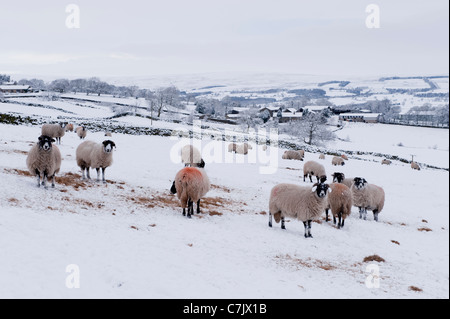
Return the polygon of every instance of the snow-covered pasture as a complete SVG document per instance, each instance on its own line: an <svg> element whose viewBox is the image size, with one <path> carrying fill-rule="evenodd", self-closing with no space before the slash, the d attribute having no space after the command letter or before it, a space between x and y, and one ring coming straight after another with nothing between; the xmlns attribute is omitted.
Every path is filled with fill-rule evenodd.
<svg viewBox="0 0 450 319"><path fill-rule="evenodd" d="M117 144L113 165L106 170L107 185L93 181L82 181L75 159L75 151L80 142L75 133L67 133L59 147L63 157L61 172L55 189L44 190L36 187L34 178L27 173L25 162L27 152L40 134L39 126L14 126L0 124L0 251L3 257L0 263L0 297L63 298L449 298L449 198L448 171L426 169L414 172L407 164L397 162L390 166L380 165L380 161L363 161L350 158L343 167L331 166L331 155L320 161L316 153L306 153L305 160L317 160L324 164L329 180L334 171L344 172L347 177L362 176L370 182L383 187L386 193L386 204L377 224L370 213L367 221L359 220L358 209L354 208L343 229L339 230L323 218L312 225L313 240L303 238L303 224L293 219L286 223L287 230L281 230L278 224L268 228L268 203L270 190L274 185L286 182L312 186L301 179L303 162L280 159L284 150L270 147L269 151L277 157L275 174L260 174L260 163L248 163L243 155L234 155L244 163L207 163L206 170L214 186L202 202L202 213L189 220L182 215L175 196L168 193L176 172L184 165L172 161L171 156L182 143L176 138L114 134L111 139ZM80 289L69 289L66 285L67 265L78 265L80 273ZM205 139L201 144L205 148L226 150L227 143ZM368 288L366 281L373 274L371 266L379 270L380 286ZM88 139L99 142L106 138L100 132L89 134ZM361 147L354 134L350 134L349 149ZM385 262L363 261L373 254L383 258ZM391 144L397 143L397 137L391 137ZM448 146L441 151L448 156ZM261 151L257 145L251 152Z"/></svg>

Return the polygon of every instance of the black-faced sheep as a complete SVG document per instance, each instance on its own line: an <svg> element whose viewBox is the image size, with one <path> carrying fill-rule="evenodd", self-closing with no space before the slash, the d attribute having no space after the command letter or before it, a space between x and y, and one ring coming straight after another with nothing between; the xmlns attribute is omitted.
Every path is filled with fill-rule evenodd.
<svg viewBox="0 0 450 319"><path fill-rule="evenodd" d="M344 173L336 172L332 174L334 184L335 183L341 183L345 185L350 188L351 188L352 185L354 180L353 178L345 178L345 174Z"/></svg>
<svg viewBox="0 0 450 319"><path fill-rule="evenodd" d="M194 214L193 205L194 201L197 205L197 214L200 214L200 201L210 189L210 182L205 170L193 167L185 167L176 174L175 179L170 190L172 194L176 194L180 202L183 209L183 216L186 216L186 208L188 208L187 217L190 218Z"/></svg>
<svg viewBox="0 0 450 319"><path fill-rule="evenodd" d="M77 136L81 139L85 139L86 135L87 135L87 131L85 127L80 127L82 126L76 128L76 130Z"/></svg>
<svg viewBox="0 0 450 319"><path fill-rule="evenodd" d="M326 222L328 222L328 212L330 208L331 210L334 224L336 224L336 218L338 218L338 227L339 229L344 226L344 222L347 217L351 214L351 209L353 204L352 193L350 189L346 185L338 183L333 183L328 185L332 191L328 194L328 202L327 206L325 210L326 214Z"/></svg>
<svg viewBox="0 0 450 319"><path fill-rule="evenodd" d="M345 165L345 161L342 157L334 156L332 159L332 165L337 166L341 166Z"/></svg>
<svg viewBox="0 0 450 319"><path fill-rule="evenodd" d="M187 168L187 166L194 167L198 167L203 168L205 167L205 163L201 156L201 154L199 150L192 145L185 145L181 150L181 156L182 164L183 162Z"/></svg>
<svg viewBox="0 0 450 319"><path fill-rule="evenodd" d="M308 176L310 180L310 182L314 182L312 180L312 176L316 176L318 182L322 181L323 183L326 179L326 174L324 166L314 161L309 161L304 164L303 169L303 180L305 183L307 175Z"/></svg>
<svg viewBox="0 0 450 319"><path fill-rule="evenodd" d="M61 139L65 134L65 128L66 124L64 123L60 123L62 124L45 124L42 126L41 133L42 136L48 136L56 139L57 144L61 144Z"/></svg>
<svg viewBox="0 0 450 319"><path fill-rule="evenodd" d="M47 189L46 182L48 178L52 178L52 187L55 187L55 176L60 170L62 158L59 149L55 145L51 145L56 141L52 137L48 136L40 136L38 139L38 143L33 146L29 152L27 158L26 163L30 173L36 175L38 182L38 188L41 184L41 175L42 177L42 185Z"/></svg>
<svg viewBox="0 0 450 319"><path fill-rule="evenodd" d="M364 178L356 177L352 186L351 190L353 194L353 205L359 208L360 215L360 219L362 218L366 221L367 209L373 211L374 219L376 221L378 221L378 215L382 210L384 206L385 200L385 194L384 190L380 187L376 185L368 183Z"/></svg>
<svg viewBox="0 0 450 319"><path fill-rule="evenodd" d="M85 172L86 170L88 180L90 177L89 168L95 168L97 172L97 181L100 181L100 169L102 169L102 179L103 183L106 183L105 175L105 171L107 167L111 166L113 161L113 150L116 146L114 142L109 140L105 140L100 144L90 141L85 141L79 145L76 151L76 155L77 165L81 168L82 172L82 178L85 179Z"/></svg>
<svg viewBox="0 0 450 319"><path fill-rule="evenodd" d="M326 197L329 190L329 185L322 183L314 184L312 188L308 186L300 186L292 184L279 184L272 188L270 196L269 207L269 227L272 227L272 215L273 215L277 224L281 219L281 228L285 230L285 223L284 218L289 217L296 218L304 223L305 231L305 238L312 238L311 231L311 221L319 218L327 205L327 201Z"/></svg>

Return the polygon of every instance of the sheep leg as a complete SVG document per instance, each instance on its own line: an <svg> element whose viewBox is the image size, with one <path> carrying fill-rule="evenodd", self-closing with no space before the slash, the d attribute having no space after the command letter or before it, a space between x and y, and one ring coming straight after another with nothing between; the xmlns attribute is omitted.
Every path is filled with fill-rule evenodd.
<svg viewBox="0 0 450 319"><path fill-rule="evenodd" d="M188 202L188 210L187 217L190 218L191 218L192 213L193 209L192 210L193 204L192 200L189 199Z"/></svg>
<svg viewBox="0 0 450 319"><path fill-rule="evenodd" d="M339 229L343 226L342 221L342 212L339 212L338 215L339 220L338 223L338 229Z"/></svg>
<svg viewBox="0 0 450 319"><path fill-rule="evenodd" d="M103 183L106 183L105 175L105 171L107 169L104 167L102 167L102 179Z"/></svg>
<svg viewBox="0 0 450 319"><path fill-rule="evenodd" d="M303 178L304 183L306 180L306 176L308 175L304 175Z"/></svg>
<svg viewBox="0 0 450 319"><path fill-rule="evenodd" d="M330 221L329 220L328 216L329 212L329 210L327 209L325 209L326 217L326 222Z"/></svg>
<svg viewBox="0 0 450 319"><path fill-rule="evenodd" d="M367 220L367 208L363 208L363 219L366 220Z"/></svg>
<svg viewBox="0 0 450 319"><path fill-rule="evenodd" d="M376 210L373 210L374 220L378 222L378 212L379 214L378 210L374 209Z"/></svg>
<svg viewBox="0 0 450 319"><path fill-rule="evenodd" d="M281 218L281 229L285 229L283 230L287 229L285 227L285 220L283 215Z"/></svg>
<svg viewBox="0 0 450 319"><path fill-rule="evenodd" d="M269 211L269 219L268 226L271 227L272 227L272 215Z"/></svg>
<svg viewBox="0 0 450 319"><path fill-rule="evenodd" d="M309 177L311 184L313 182L312 179L312 175L310 173Z"/></svg>
<svg viewBox="0 0 450 319"><path fill-rule="evenodd" d="M43 176L42 187L43 185L45 189L47 189L47 185L46 183L48 178L48 174L45 170Z"/></svg>
<svg viewBox="0 0 450 319"><path fill-rule="evenodd" d="M362 219L363 211L362 207L358 207L359 209L360 219Z"/></svg>
<svg viewBox="0 0 450 319"><path fill-rule="evenodd" d="M200 198L197 202L197 214L200 214Z"/></svg>
<svg viewBox="0 0 450 319"><path fill-rule="evenodd" d="M91 179L90 174L90 168L88 167L86 167L86 171L87 179L91 180L89 179Z"/></svg>
<svg viewBox="0 0 450 319"><path fill-rule="evenodd" d="M185 216L186 216L186 210L187 209L183 208L183 212L182 215Z"/></svg>
<svg viewBox="0 0 450 319"><path fill-rule="evenodd" d="M304 237L307 238L312 238L311 231L311 220L309 220L304 222L303 221L305 229L305 233Z"/></svg>
<svg viewBox="0 0 450 319"><path fill-rule="evenodd" d="M336 225L336 218L333 214L333 224Z"/></svg>
<svg viewBox="0 0 450 319"><path fill-rule="evenodd" d="M35 173L37 178L38 186L38 187L42 186L40 184L40 173L36 168Z"/></svg>
<svg viewBox="0 0 450 319"><path fill-rule="evenodd" d="M100 168L96 168L97 176L97 182L101 181L100 180Z"/></svg>
<svg viewBox="0 0 450 319"><path fill-rule="evenodd" d="M55 174L53 174L52 179L52 188L55 188Z"/></svg>

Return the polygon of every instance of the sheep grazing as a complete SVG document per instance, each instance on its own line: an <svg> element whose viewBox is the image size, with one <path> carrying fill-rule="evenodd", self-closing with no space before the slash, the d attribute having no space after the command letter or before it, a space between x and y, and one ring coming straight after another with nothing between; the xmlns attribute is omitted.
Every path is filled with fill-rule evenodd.
<svg viewBox="0 0 450 319"><path fill-rule="evenodd" d="M303 158L302 153L298 152L300 151L286 150L282 156L282 159L292 160L296 160L303 161Z"/></svg>
<svg viewBox="0 0 450 319"><path fill-rule="evenodd" d="M307 175L308 176L310 180L310 182L314 182L312 180L312 176L316 176L318 182L322 181L323 183L326 179L326 174L324 166L314 161L309 161L304 164L303 169L303 180L305 183Z"/></svg>
<svg viewBox="0 0 450 319"><path fill-rule="evenodd" d="M387 159L383 159L381 163L383 165L391 165L392 161Z"/></svg>
<svg viewBox="0 0 450 319"><path fill-rule="evenodd" d="M65 134L65 128L66 124L64 123L60 123L62 124L45 124L42 126L41 133L42 136L48 136L56 139L57 144L61 144L61 139Z"/></svg>
<svg viewBox="0 0 450 319"><path fill-rule="evenodd" d="M333 179L333 183L341 183L345 185L350 189L353 183L353 178L345 178L345 174L343 173L336 172L332 174Z"/></svg>
<svg viewBox="0 0 450 319"><path fill-rule="evenodd" d="M108 137L112 137L112 133L110 132L105 132L105 135L103 136Z"/></svg>
<svg viewBox="0 0 450 319"><path fill-rule="evenodd" d="M176 194L180 202L183 209L183 216L186 216L186 207L188 208L187 217L190 218L194 214L193 203L195 202L197 206L197 214L200 214L200 201L210 189L210 182L205 170L192 167L185 167L176 174L174 182L173 182L170 190L172 194Z"/></svg>
<svg viewBox="0 0 450 319"><path fill-rule="evenodd" d="M385 200L385 194L384 190L380 187L376 185L368 183L364 178L356 177L352 186L351 190L353 194L353 205L359 208L360 215L360 219L366 220L367 214L367 210L373 211L374 219L376 221L378 221L378 215L382 210L384 206Z"/></svg>
<svg viewBox="0 0 450 319"><path fill-rule="evenodd" d="M318 183L319 184L314 184L312 188L308 186L300 186L292 184L279 184L272 188L270 196L269 207L269 227L272 227L272 215L273 215L277 224L281 219L281 228L285 230L285 217L289 217L296 218L304 223L305 231L304 238L312 238L311 231L311 221L318 219L324 210L327 204L327 192L331 191L329 188L328 184Z"/></svg>
<svg viewBox="0 0 450 319"><path fill-rule="evenodd" d="M80 139L85 139L86 135L87 135L87 131L85 127L79 126L81 127L77 127L76 132L78 137L80 137Z"/></svg>
<svg viewBox="0 0 450 319"><path fill-rule="evenodd" d="M332 165L336 166L340 165L341 166L345 165L345 161L342 157L334 156L332 159Z"/></svg>
<svg viewBox="0 0 450 319"><path fill-rule="evenodd" d="M228 152L236 152L237 144L235 143L230 143L228 146Z"/></svg>
<svg viewBox="0 0 450 319"><path fill-rule="evenodd" d="M324 160L325 158L325 156L322 152L319 156L319 160L320 159Z"/></svg>
<svg viewBox="0 0 450 319"><path fill-rule="evenodd" d="M203 168L205 167L205 163L201 156L201 154L199 150L193 146L191 145L185 145L181 150L181 156L182 164L183 162L187 168L187 166L194 167L198 167Z"/></svg>
<svg viewBox="0 0 450 319"><path fill-rule="evenodd" d="M41 183L41 174L42 176L42 185L47 188L46 182L50 177L52 180L52 187L55 188L55 176L60 170L62 158L59 149L55 145L51 145L56 141L52 137L43 135L38 138L38 143L33 146L29 152L27 158L26 163L29 171L37 177L38 187L40 187Z"/></svg>
<svg viewBox="0 0 450 319"><path fill-rule="evenodd" d="M100 181L100 167L102 170L102 179L103 183L106 183L105 175L105 171L107 167L111 166L113 161L112 154L113 156L113 148L117 148L114 142L109 140L105 140L100 144L90 141L85 141L79 145L76 151L76 155L77 165L81 168L82 172L82 178L85 179L87 175L87 178L90 179L90 168L95 168L97 172L97 181ZM86 176L84 175L86 170Z"/></svg>
<svg viewBox="0 0 450 319"><path fill-rule="evenodd" d="M73 132L74 130L74 125L72 124L67 124L65 127L65 131L68 132L68 131Z"/></svg>
<svg viewBox="0 0 450 319"><path fill-rule="evenodd" d="M333 223L336 224L336 218L338 218L338 227L339 229L344 226L344 222L347 217L351 214L351 209L353 204L352 193L349 187L343 184L337 183L333 183L329 185L331 191L328 196L328 202L327 206L325 210L326 214L326 222L328 222L328 212L330 208L333 216Z"/></svg>
<svg viewBox="0 0 450 319"><path fill-rule="evenodd" d="M421 169L418 163L413 161L411 163L411 168L415 170L419 170L420 171Z"/></svg>

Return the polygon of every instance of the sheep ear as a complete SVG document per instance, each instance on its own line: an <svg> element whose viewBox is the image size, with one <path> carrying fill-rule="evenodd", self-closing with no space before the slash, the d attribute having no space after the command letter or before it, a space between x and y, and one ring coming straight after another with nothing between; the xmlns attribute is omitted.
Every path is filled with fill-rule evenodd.
<svg viewBox="0 0 450 319"><path fill-rule="evenodd" d="M313 194L315 191L316 193L317 187L317 186L313 186L312 189Z"/></svg>
<svg viewBox="0 0 450 319"><path fill-rule="evenodd" d="M57 142L56 141L56 140L52 138L51 141L53 143Z"/></svg>

